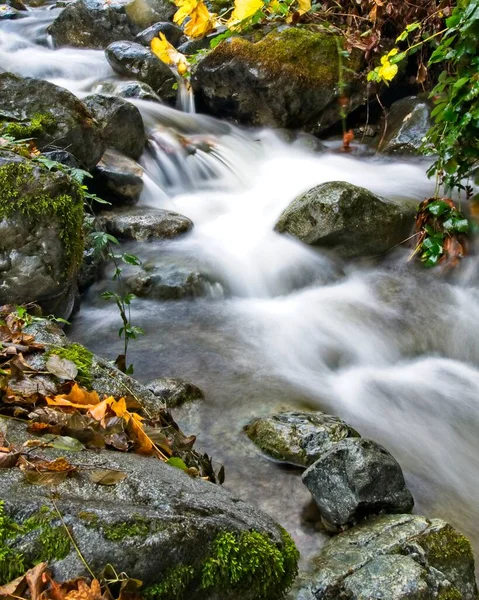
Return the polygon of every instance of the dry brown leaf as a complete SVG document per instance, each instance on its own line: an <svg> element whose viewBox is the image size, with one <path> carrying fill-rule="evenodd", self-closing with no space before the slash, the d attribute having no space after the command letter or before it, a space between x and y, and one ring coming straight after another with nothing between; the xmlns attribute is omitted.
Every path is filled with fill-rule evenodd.
<svg viewBox="0 0 479 600"><path fill-rule="evenodd" d="M422 84L426 81L428 72L427 67L421 62L419 66L416 78L416 82L420 84Z"/></svg>
<svg viewBox="0 0 479 600"><path fill-rule="evenodd" d="M27 572L25 576L28 587L30 592L30 596L31 600L39 600L44 587L45 587L45 582L42 576L46 573L48 566L46 562L43 562L38 564Z"/></svg>
<svg viewBox="0 0 479 600"><path fill-rule="evenodd" d="M48 359L46 363L46 369L51 373L60 379L67 380L74 380L78 373L78 369L76 365L73 361L63 358L53 353Z"/></svg>
<svg viewBox="0 0 479 600"><path fill-rule="evenodd" d="M101 485L106 485L108 486L115 485L127 477L127 474L121 471L116 470L104 469L95 469L89 473L89 477L92 482Z"/></svg>

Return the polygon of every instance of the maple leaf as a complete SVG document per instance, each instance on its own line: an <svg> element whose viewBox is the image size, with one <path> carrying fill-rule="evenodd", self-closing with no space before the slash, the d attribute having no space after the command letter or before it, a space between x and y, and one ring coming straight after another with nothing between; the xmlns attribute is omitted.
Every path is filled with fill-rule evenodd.
<svg viewBox="0 0 479 600"><path fill-rule="evenodd" d="M173 45L169 43L164 34L160 32L158 37L153 38L151 42L151 50L161 61L167 64L175 65L180 75L184 75L188 70L188 63L186 57L176 49Z"/></svg>
<svg viewBox="0 0 479 600"><path fill-rule="evenodd" d="M300 15L304 14L310 11L311 9L312 3L311 5L311 0L298 0L298 5L299 9L298 11Z"/></svg>
<svg viewBox="0 0 479 600"><path fill-rule="evenodd" d="M201 1L199 1L194 9L190 14L190 21L185 25L184 30L185 34L193 38L205 36L208 33L216 26L216 14L209 12L205 4Z"/></svg>
<svg viewBox="0 0 479 600"><path fill-rule="evenodd" d="M236 24L252 16L261 9L263 8L264 4L263 0L235 0L234 9L230 19L227 24L228 26Z"/></svg>
<svg viewBox="0 0 479 600"><path fill-rule="evenodd" d="M390 63L390 58L394 56L398 53L398 49L394 48L385 56L381 57L381 65L378 69L378 74L379 78L387 84L395 77L398 71L398 65Z"/></svg>
<svg viewBox="0 0 479 600"><path fill-rule="evenodd" d="M68 407L83 409L89 409L100 403L100 399L96 391L89 392L85 389L80 387L76 382L69 393L69 394L58 395L53 398L47 397L46 400L48 404L53 406Z"/></svg>
<svg viewBox="0 0 479 600"><path fill-rule="evenodd" d="M178 9L173 17L173 21L179 25L181 25L187 17L191 14L198 4L199 0L178 0L174 3L177 5Z"/></svg>

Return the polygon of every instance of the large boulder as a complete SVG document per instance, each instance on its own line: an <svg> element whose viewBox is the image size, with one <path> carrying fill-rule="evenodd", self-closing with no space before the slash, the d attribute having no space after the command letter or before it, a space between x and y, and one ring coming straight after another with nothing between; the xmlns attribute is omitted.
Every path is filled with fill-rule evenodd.
<svg viewBox="0 0 479 600"><path fill-rule="evenodd" d="M279 233L288 233L308 244L321 246L333 249L343 257L348 258L360 256L370 256L384 253L409 237L416 211L416 204L407 201L397 202L378 197L364 188L358 187L342 181L335 181L322 184L306 192L294 200L280 216L275 228Z"/></svg>
<svg viewBox="0 0 479 600"><path fill-rule="evenodd" d="M176 91L173 86L177 82L171 69L154 55L151 50L138 43L125 41L119 41L110 44L106 50L106 56L108 61L116 73L124 77L136 78L140 81L149 85L160 97L163 101L173 102L176 98Z"/></svg>
<svg viewBox="0 0 479 600"><path fill-rule="evenodd" d="M0 304L19 304L33 302L39 302L47 314L53 313L67 318L72 309L76 286L76 278L81 263L83 248L82 222L83 218L83 198L77 184L61 171L49 171L38 164L9 152L0 152Z"/></svg>
<svg viewBox="0 0 479 600"><path fill-rule="evenodd" d="M309 412L289 411L265 417L255 418L245 427L245 431L249 438L264 452L276 460L302 467L308 467L335 444L348 437L358 437L358 433L343 421L337 417L318 412Z"/></svg>
<svg viewBox="0 0 479 600"><path fill-rule="evenodd" d="M477 588L475 579L473 554L469 541L451 526L442 520L410 515L386 515L364 523L331 539L314 560L314 573L307 576L308 581L297 594L296 600L365 600L375 598L385 600L477 600Z"/></svg>
<svg viewBox="0 0 479 600"><path fill-rule="evenodd" d="M8 526L8 535L3 535L0 568L1 584L42 560L46 560L57 580L68 580L101 572L109 564L118 572L143 581L142 591L146 597L164 600L175 598L179 600L251 600L280 598L296 576L298 553L289 535L267 515L218 486L200 479L193 479L181 469L170 466L155 458L110 450L71 452L41 447L35 449L35 455L46 460L62 457L78 467L77 473L54 486L55 501L52 505L52 488L47 485L31 485L19 468L4 469L0 478L0 488L2 527ZM98 485L90 478L98 469L123 473L126 477L115 485ZM29 438L24 424L8 424L8 441L19 448ZM84 560L80 560L77 547Z"/></svg>
<svg viewBox="0 0 479 600"><path fill-rule="evenodd" d="M171 19L176 9L175 5L167 0L75 0L66 7L49 27L49 31L56 45L104 49L112 42L122 40L133 40L141 30L159 21L167 21Z"/></svg>
<svg viewBox="0 0 479 600"><path fill-rule="evenodd" d="M143 169L137 162L112 149L107 149L99 162L93 171L93 179L91 186L98 196L110 202L114 205L132 205L137 203L143 189Z"/></svg>
<svg viewBox="0 0 479 600"><path fill-rule="evenodd" d="M431 112L431 104L426 100L414 96L402 99L392 104L388 116L386 134L379 149L383 152L391 154L421 154L420 149L424 142L425 137L432 125Z"/></svg>
<svg viewBox="0 0 479 600"><path fill-rule="evenodd" d="M391 513L406 513L412 510L414 503L412 496L406 486L401 468L395 459L385 448L370 440L357 438L343 440L334 445L304 472L302 478L304 484L308 487L321 515L323 523L333 531L354 523L365 516L383 511Z"/></svg>
<svg viewBox="0 0 479 600"><path fill-rule="evenodd" d="M52 149L67 149L87 171L95 166L103 154L104 146L99 126L83 103L70 92L44 80L20 77L10 73L0 73L0 130L7 133L18 139L33 137L39 150Z"/></svg>
<svg viewBox="0 0 479 600"><path fill-rule="evenodd" d="M165 210L146 207L129 208L117 209L111 212L107 211L98 216L98 222L99 226L118 238L128 240L144 241L150 239L166 239L174 237L187 232L194 226L191 220L184 216L177 213Z"/></svg>
<svg viewBox="0 0 479 600"><path fill-rule="evenodd" d="M198 109L216 116L232 118L243 124L301 129L312 133L318 133L340 120L340 106L338 102L338 50L337 41L333 35L311 31L301 27L283 27L270 33L256 43L237 37L224 41L202 59L196 67L192 81L196 96ZM350 100L349 111L358 106L364 101L364 91L354 76L360 65L359 53L353 51L351 59L347 65L350 70L343 72L347 88L344 93Z"/></svg>
<svg viewBox="0 0 479 600"><path fill-rule="evenodd" d="M113 95L96 94L84 97L83 101L101 127L102 134L106 145L136 160L142 155L146 142L146 136L142 118L140 112L136 106L124 99Z"/></svg>

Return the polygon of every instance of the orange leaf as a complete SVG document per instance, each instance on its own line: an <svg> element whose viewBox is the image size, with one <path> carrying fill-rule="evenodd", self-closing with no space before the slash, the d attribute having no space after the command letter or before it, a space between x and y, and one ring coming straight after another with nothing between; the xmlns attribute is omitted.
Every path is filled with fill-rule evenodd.
<svg viewBox="0 0 479 600"><path fill-rule="evenodd" d="M94 407L89 407L88 414L96 420L99 421L104 421L106 414L110 408L111 402L115 400L111 397L102 401Z"/></svg>
<svg viewBox="0 0 479 600"><path fill-rule="evenodd" d="M58 395L53 398L46 397L48 405L71 407L83 409L87 409L100 403L100 399L96 391L90 392L83 388L80 388L76 382L69 393L69 394Z"/></svg>
<svg viewBox="0 0 479 600"><path fill-rule="evenodd" d="M154 445L152 441L143 430L143 426L141 422L142 418L135 413L128 413L129 417L128 424L131 429L132 434L136 437L135 443L135 447L138 452L147 454L151 454L154 448Z"/></svg>

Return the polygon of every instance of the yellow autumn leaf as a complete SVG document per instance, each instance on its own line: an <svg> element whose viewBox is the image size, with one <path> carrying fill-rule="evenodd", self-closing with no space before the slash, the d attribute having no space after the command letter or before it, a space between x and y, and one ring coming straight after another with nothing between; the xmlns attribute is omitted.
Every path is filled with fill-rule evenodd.
<svg viewBox="0 0 479 600"><path fill-rule="evenodd" d="M259 10L263 8L264 4L263 0L235 0L234 10L228 22L228 25L233 25L246 19L252 16Z"/></svg>
<svg viewBox="0 0 479 600"><path fill-rule="evenodd" d="M298 5L299 9L298 11L301 15L306 13L311 9L312 3L311 5L311 0L298 0Z"/></svg>
<svg viewBox="0 0 479 600"><path fill-rule="evenodd" d="M181 25L186 18L191 14L198 4L199 0L177 0L175 3L178 9L173 18L174 22Z"/></svg>
<svg viewBox="0 0 479 600"><path fill-rule="evenodd" d="M388 84L396 75L398 71L398 67L396 64L392 64L388 61L386 57L381 58L381 65L378 70L378 75L382 81Z"/></svg>
<svg viewBox="0 0 479 600"><path fill-rule="evenodd" d="M159 37L153 39L151 43L151 51L164 63L176 66L179 73L181 75L185 74L188 70L188 63L186 57L181 53L172 45L168 41L163 33L159 33Z"/></svg>
<svg viewBox="0 0 479 600"><path fill-rule="evenodd" d="M204 3L200 0L190 14L190 21L185 25L184 30L185 34L193 38L202 37L211 31L216 25L216 14L210 13Z"/></svg>

